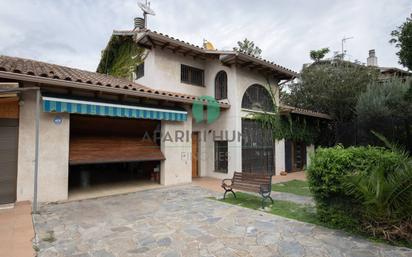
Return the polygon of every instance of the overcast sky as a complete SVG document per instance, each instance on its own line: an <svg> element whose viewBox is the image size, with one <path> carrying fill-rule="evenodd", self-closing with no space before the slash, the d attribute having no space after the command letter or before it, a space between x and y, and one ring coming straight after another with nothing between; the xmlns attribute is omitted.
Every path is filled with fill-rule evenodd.
<svg viewBox="0 0 412 257"><path fill-rule="evenodd" d="M299 72L303 64L309 61L308 54L310 50L328 47L333 51L340 51L342 37L354 37L345 44L349 59L365 62L370 49L376 49L379 65L400 67L397 63L396 50L393 45L389 44L390 32L404 21L412 11L412 0L289 0L210 0L206 1L192 0L152 0L151 6L156 12L156 16L149 18L148 25L150 29L161 32L201 46L203 38L209 39L218 49L231 49L237 41L246 37L254 41L263 51L263 57ZM113 29L133 29L133 17L141 16L136 0L0 0L0 54L28 58L95 71L100 58L101 50L106 46Z"/></svg>

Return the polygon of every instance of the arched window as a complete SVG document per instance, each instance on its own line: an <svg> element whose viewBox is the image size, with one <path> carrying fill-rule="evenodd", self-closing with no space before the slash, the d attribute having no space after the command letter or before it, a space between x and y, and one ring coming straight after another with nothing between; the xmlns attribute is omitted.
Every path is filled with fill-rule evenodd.
<svg viewBox="0 0 412 257"><path fill-rule="evenodd" d="M247 89L243 96L242 101L242 108L252 110L262 111L273 112L274 108L273 101L268 90L262 86L258 84L254 84Z"/></svg>
<svg viewBox="0 0 412 257"><path fill-rule="evenodd" d="M225 71L221 71L217 73L215 80L215 99L218 100L227 99L227 81L228 81L226 72Z"/></svg>

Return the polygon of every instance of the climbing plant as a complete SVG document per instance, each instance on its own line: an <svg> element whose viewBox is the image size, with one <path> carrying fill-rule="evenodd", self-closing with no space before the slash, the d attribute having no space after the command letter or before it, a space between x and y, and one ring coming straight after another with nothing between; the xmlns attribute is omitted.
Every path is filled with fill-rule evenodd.
<svg viewBox="0 0 412 257"><path fill-rule="evenodd" d="M131 36L112 36L108 43L106 47L102 52L101 59L97 69L97 72L123 78L132 79L132 73L135 72L138 65L143 62L142 57L143 59L144 49L138 46Z"/></svg>
<svg viewBox="0 0 412 257"><path fill-rule="evenodd" d="M252 115L254 119L261 123L263 127L270 129L272 132L273 138L279 140L283 139L303 142L307 144L311 144L315 142L320 132L320 127L321 125L319 120L312 118L298 115L290 114L280 114L279 108L276 104L276 100L275 95L269 82L267 88L270 95L272 99L272 103L274 107L275 112L271 112L255 113Z"/></svg>
<svg viewBox="0 0 412 257"><path fill-rule="evenodd" d="M301 116L288 114L284 115L281 115L278 113L274 114L256 114L254 118L262 124L265 128L269 128L272 132L273 138L278 140L283 139L301 142L308 144L314 144L318 136L320 130L320 126L319 122L312 119Z"/></svg>

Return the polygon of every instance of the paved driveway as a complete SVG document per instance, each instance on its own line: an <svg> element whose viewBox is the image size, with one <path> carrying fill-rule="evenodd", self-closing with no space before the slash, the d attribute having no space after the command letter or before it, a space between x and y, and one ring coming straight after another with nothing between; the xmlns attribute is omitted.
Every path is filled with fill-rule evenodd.
<svg viewBox="0 0 412 257"><path fill-rule="evenodd" d="M205 198L215 193L194 186L176 187L151 190L125 195L46 206L42 207L41 214L35 216L35 225L39 238L39 256L83 256L109 257L116 256L122 257L133 256L308 256L412 256L411 250L374 243L361 239L351 237L339 232L248 209L222 203Z"/></svg>

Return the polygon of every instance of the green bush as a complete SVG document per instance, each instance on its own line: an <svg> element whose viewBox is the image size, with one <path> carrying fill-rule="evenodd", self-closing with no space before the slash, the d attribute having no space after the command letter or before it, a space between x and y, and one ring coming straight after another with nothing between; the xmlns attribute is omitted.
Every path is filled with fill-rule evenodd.
<svg viewBox="0 0 412 257"><path fill-rule="evenodd" d="M395 164L389 167L384 166L386 159L380 159L382 164L371 166L366 170L367 176L361 173L355 173L349 176L345 183L346 192L360 202L360 214L359 219L362 230L376 237L379 237L392 242L401 242L408 246L412 246L412 160L405 151L397 146L392 144L384 137L373 132L381 140L395 153L399 159Z"/></svg>
<svg viewBox="0 0 412 257"><path fill-rule="evenodd" d="M332 148L319 148L312 157L310 166L308 168L308 178L309 186L317 204L317 212L320 220L338 227L349 229L357 229L362 220L362 201L353 195L353 191L348 190L347 185L349 178L355 174L362 176L369 176L372 171L371 167L380 167L387 171L393 170L399 163L403 161L403 156L395 152L377 147L354 147L344 148L340 145Z"/></svg>

